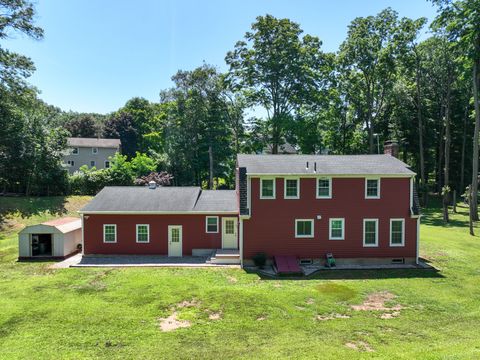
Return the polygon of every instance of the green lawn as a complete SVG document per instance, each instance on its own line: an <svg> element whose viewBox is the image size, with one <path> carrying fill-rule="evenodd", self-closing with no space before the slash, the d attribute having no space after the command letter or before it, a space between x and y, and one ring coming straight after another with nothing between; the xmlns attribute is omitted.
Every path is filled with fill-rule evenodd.
<svg viewBox="0 0 480 360"><path fill-rule="evenodd" d="M314 279L298 280L269 280L234 269L48 269L49 263L17 263L17 231L23 226L63 214L71 214L89 198L83 197L34 199L0 197L0 212L3 216L4 228L0 234L0 359L99 359L118 358L135 359L184 358L288 358L356 359L371 358L394 359L480 359L480 237L469 237L465 208L459 208L460 214L452 215L452 225L443 227L439 208L426 209L421 230L421 255L440 271L413 270L385 271L326 271ZM370 294L385 294L397 296L384 304L386 308L400 306L401 310L357 311L350 306L362 304ZM188 321L192 326L165 332L160 329L160 318L167 318L175 312L181 321ZM382 314L393 314L391 319L381 319ZM329 320L317 320L317 316L334 317Z"/></svg>

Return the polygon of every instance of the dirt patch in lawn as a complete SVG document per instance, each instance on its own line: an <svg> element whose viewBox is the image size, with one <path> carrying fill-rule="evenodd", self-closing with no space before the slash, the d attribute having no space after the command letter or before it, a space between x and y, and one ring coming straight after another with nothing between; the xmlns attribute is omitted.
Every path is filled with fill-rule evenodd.
<svg viewBox="0 0 480 360"><path fill-rule="evenodd" d="M354 350L362 352L374 352L375 350L367 343L363 341L355 341L353 342L347 342L345 345L346 347L351 349Z"/></svg>
<svg viewBox="0 0 480 360"><path fill-rule="evenodd" d="M182 320L178 319L178 314L175 310L171 315L166 318L159 318L159 324L160 328L163 332L167 332L175 330L179 328L186 328L191 326L190 322L186 320Z"/></svg>
<svg viewBox="0 0 480 360"><path fill-rule="evenodd" d="M351 305L351 309L358 311L399 311L404 308L399 304L392 306L386 306L385 303L391 301L397 297L393 294L387 291L382 292L377 292L370 294L362 304L358 305Z"/></svg>
<svg viewBox="0 0 480 360"><path fill-rule="evenodd" d="M391 319L399 316L400 314L400 312L398 311L393 311L395 312L384 313L379 317L382 319Z"/></svg>
<svg viewBox="0 0 480 360"><path fill-rule="evenodd" d="M227 276L227 279L229 283L237 283L238 281L238 279L232 276Z"/></svg>
<svg viewBox="0 0 480 360"><path fill-rule="evenodd" d="M214 321L216 320L220 320L222 317L222 312L220 311L216 312L212 312L208 311L209 313L209 319Z"/></svg>
<svg viewBox="0 0 480 360"><path fill-rule="evenodd" d="M350 316L345 314L331 313L333 314L323 315L317 315L315 318L316 320L323 321L331 320L336 319L346 319L350 318Z"/></svg>
<svg viewBox="0 0 480 360"><path fill-rule="evenodd" d="M309 298L306 300L306 304L309 305L313 305L315 302L313 298Z"/></svg>
<svg viewBox="0 0 480 360"><path fill-rule="evenodd" d="M266 315L263 315L259 316L255 319L258 321L263 321L267 319L267 316Z"/></svg>
<svg viewBox="0 0 480 360"><path fill-rule="evenodd" d="M193 299L189 301L187 300L185 300L179 303L174 307L178 308L183 308L194 307L198 308L199 307L201 303L195 299Z"/></svg>

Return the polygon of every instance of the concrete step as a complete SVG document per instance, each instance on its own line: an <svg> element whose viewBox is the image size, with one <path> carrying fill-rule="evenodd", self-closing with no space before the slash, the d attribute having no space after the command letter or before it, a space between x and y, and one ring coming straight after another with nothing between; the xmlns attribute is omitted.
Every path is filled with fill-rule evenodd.
<svg viewBox="0 0 480 360"><path fill-rule="evenodd" d="M239 257L233 258L224 258L212 257L206 261L206 263L213 264L241 264L240 259Z"/></svg>

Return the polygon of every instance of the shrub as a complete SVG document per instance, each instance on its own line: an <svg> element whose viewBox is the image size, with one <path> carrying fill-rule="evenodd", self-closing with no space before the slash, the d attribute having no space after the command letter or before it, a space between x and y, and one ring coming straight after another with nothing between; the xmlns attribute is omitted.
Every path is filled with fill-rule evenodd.
<svg viewBox="0 0 480 360"><path fill-rule="evenodd" d="M267 256L265 253L261 252L253 256L252 260L257 267L262 268L265 266L267 258Z"/></svg>

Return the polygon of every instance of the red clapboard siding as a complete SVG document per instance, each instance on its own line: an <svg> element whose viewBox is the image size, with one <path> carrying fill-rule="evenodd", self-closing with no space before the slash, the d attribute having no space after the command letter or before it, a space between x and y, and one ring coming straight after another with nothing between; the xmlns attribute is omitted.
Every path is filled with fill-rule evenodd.
<svg viewBox="0 0 480 360"><path fill-rule="evenodd" d="M84 224L84 254L126 254L149 255L168 255L168 225L182 225L183 243L183 255L187 256L191 255L193 249L214 249L221 248L221 236L222 216L219 216L219 233L206 233L205 222L206 215L105 215L85 215ZM117 243L103 243L103 224L117 224ZM150 224L150 243L136 243L136 224ZM230 215L227 217L235 217L235 215Z"/></svg>
<svg viewBox="0 0 480 360"><path fill-rule="evenodd" d="M276 178L276 200L259 199L260 186L258 178L251 178L251 218L244 221L243 227L244 237L244 258L250 258L258 252L266 252L268 256L279 255L290 255L307 258L323 258L327 252L332 252L337 258L406 257L416 257L417 219L410 218L410 178L381 178L381 199L365 199L365 178L332 178L332 199L316 199L316 178L304 178L300 180L300 199L284 199L284 178ZM363 218L379 218L379 246L375 248L363 247ZM405 247L389 247L390 218L405 218ZM314 238L302 239L295 238L295 219L314 219ZM329 218L345 218L345 240L329 240ZM317 215L321 215L321 219L317 220Z"/></svg>

